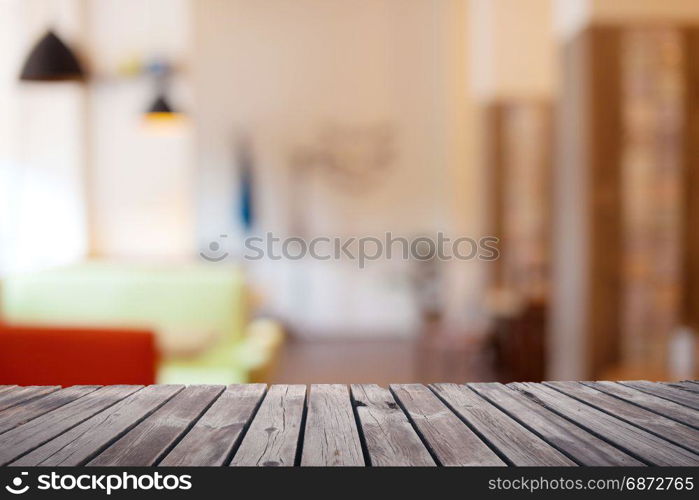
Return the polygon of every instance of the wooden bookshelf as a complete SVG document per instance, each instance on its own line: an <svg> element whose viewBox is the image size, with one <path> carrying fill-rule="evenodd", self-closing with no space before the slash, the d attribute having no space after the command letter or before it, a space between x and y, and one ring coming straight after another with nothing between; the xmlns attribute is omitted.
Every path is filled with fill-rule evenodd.
<svg viewBox="0 0 699 500"><path fill-rule="evenodd" d="M699 231L699 153L699 27L607 25L588 27L564 47L563 82L558 120L558 154L556 160L554 215L555 252L552 279L553 296L551 334L583 339L585 377L597 377L606 373L644 370L648 373L666 373L667 347L672 332L680 325L699 326Z"/></svg>

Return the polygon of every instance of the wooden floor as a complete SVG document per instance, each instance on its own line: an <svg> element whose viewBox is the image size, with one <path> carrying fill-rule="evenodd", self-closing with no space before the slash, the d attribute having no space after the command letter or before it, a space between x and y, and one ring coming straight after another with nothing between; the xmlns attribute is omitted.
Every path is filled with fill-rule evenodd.
<svg viewBox="0 0 699 500"><path fill-rule="evenodd" d="M330 383L359 384L371 383L381 385L399 382L411 382L430 383L435 382L486 381L495 379L490 359L476 340L464 338L459 341L441 338L430 341L426 339L338 340L291 340L285 344L278 367L272 373L273 383L288 384Z"/></svg>
<svg viewBox="0 0 699 500"><path fill-rule="evenodd" d="M325 341L314 340L308 341L294 339L286 343L282 351L279 365L271 379L276 383L286 384L329 383L373 383L381 385L394 382L407 381L419 381L416 368L418 353L415 342L410 340L352 341L343 340Z"/></svg>
<svg viewBox="0 0 699 500"><path fill-rule="evenodd" d="M499 384L495 383L414 385L393 385L388 389L373 385L299 385L165 386L76 386L68 388L0 386L0 465L120 465L345 466L408 466L531 465L560 466L587 465L699 465L699 382L658 383L634 382L564 382Z"/></svg>

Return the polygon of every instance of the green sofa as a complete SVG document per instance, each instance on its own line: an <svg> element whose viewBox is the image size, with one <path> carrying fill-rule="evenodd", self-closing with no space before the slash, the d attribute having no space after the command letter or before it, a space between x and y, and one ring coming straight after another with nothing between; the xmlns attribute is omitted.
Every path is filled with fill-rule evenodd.
<svg viewBox="0 0 699 500"><path fill-rule="evenodd" d="M158 373L158 383L224 383L246 382L251 363L258 364L265 353L252 352L244 334L247 318L244 278L240 269L233 266L199 264L195 263L158 265L95 261L37 272L6 277L1 288L3 319L9 323L31 324L108 326L147 328L154 331L161 355Z"/></svg>

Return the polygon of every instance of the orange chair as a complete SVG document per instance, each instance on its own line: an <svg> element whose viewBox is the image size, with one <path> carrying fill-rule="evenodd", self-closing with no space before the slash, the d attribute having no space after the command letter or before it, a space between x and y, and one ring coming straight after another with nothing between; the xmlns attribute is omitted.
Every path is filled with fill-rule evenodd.
<svg viewBox="0 0 699 500"><path fill-rule="evenodd" d="M100 385L123 384L152 384L155 380L157 357L154 335L151 331L123 329L50 327L44 326L23 326L0 324L0 384L33 385L54 385L69 386L79 384Z"/></svg>

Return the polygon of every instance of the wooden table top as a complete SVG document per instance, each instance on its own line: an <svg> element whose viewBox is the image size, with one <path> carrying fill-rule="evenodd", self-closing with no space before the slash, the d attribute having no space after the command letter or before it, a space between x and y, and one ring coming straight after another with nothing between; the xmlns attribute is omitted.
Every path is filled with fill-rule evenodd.
<svg viewBox="0 0 699 500"><path fill-rule="evenodd" d="M658 383L630 381L620 382L477 383L473 384L393 385L388 389L373 385L291 385L171 386L74 386L69 388L0 386L0 465L56 465L173 466L225 465L242 466L404 466L533 465L556 466L583 465L699 465L699 382Z"/></svg>

